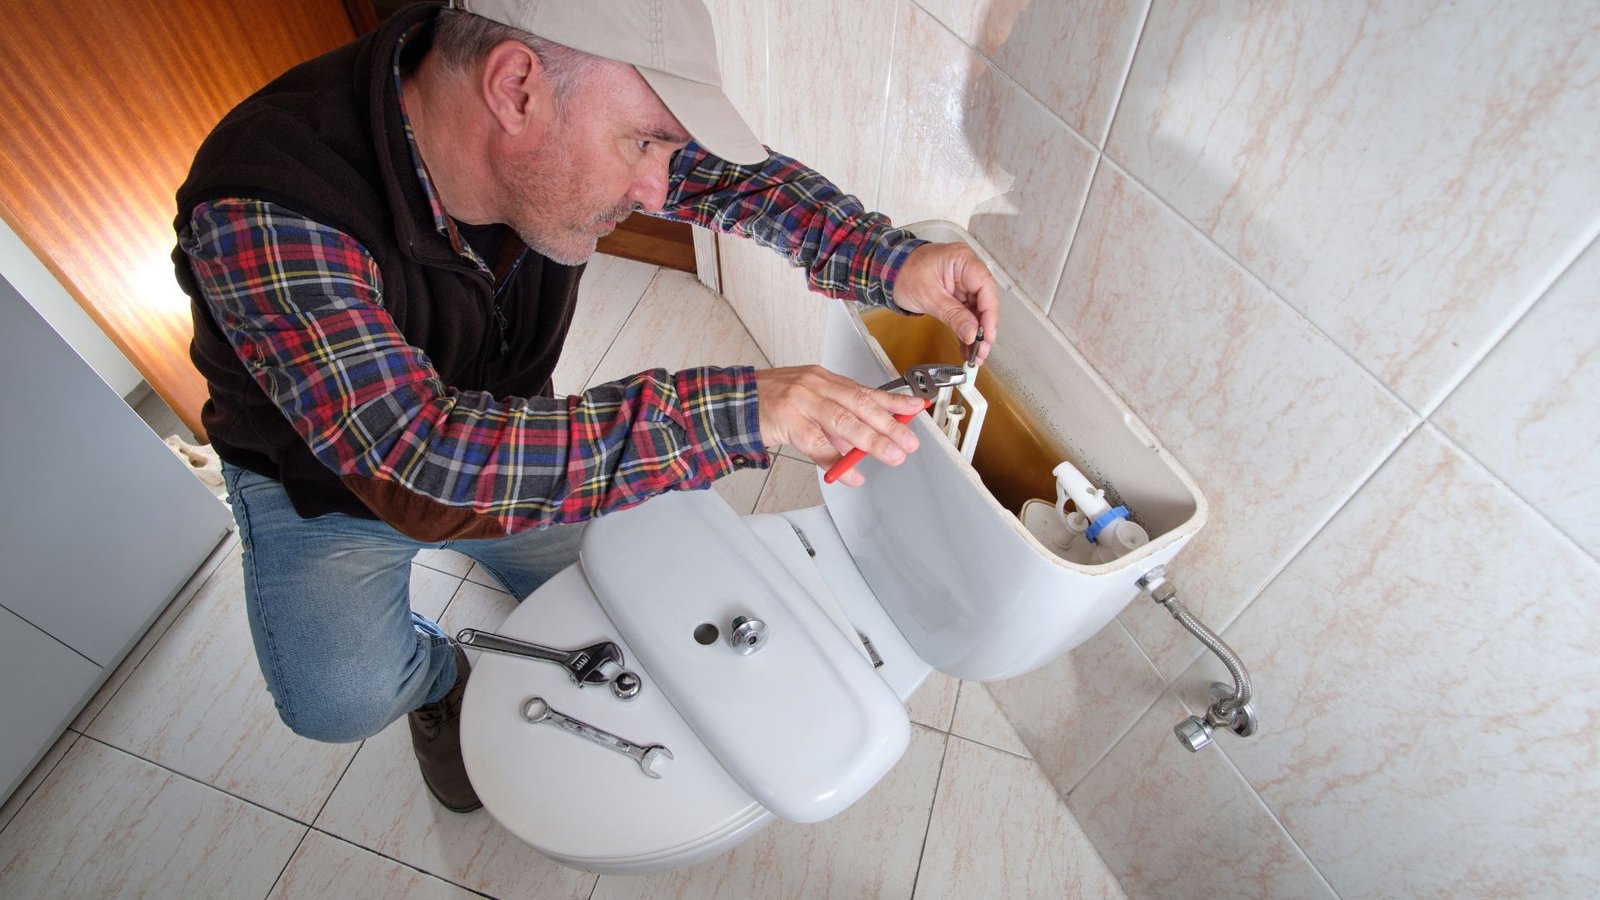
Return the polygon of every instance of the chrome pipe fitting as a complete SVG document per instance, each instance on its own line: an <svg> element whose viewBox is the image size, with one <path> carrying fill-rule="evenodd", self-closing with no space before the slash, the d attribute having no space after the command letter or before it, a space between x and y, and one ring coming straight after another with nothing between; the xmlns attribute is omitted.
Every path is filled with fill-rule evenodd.
<svg viewBox="0 0 1600 900"><path fill-rule="evenodd" d="M1167 577L1165 567L1157 565L1137 580L1136 585L1164 608L1189 632L1220 659L1234 680L1232 687L1224 683L1214 682L1211 687L1212 702L1204 717L1190 716L1174 728L1175 734L1186 749L1195 752L1209 744L1216 729L1225 728L1242 737L1252 736L1257 726L1257 717L1252 701L1252 687L1249 674L1239 657L1221 638L1193 616L1177 598L1176 588Z"/></svg>

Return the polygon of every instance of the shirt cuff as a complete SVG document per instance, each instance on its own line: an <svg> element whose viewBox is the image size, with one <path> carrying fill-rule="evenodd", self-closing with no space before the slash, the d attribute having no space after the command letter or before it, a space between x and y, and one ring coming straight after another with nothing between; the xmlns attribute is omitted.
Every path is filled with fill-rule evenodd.
<svg viewBox="0 0 1600 900"><path fill-rule="evenodd" d="M884 307L902 315L918 315L899 306L894 300L894 286L901 268L913 250L930 242L913 236L911 232L902 228L895 228L887 231L874 242L872 254L872 271L882 273L879 280L881 287L869 288L869 296L874 290L881 291Z"/></svg>
<svg viewBox="0 0 1600 900"><path fill-rule="evenodd" d="M713 480L743 469L769 467L772 460L760 437L755 369L750 367L688 369L675 374L676 388L686 407L685 420L689 438L689 453L694 469L693 481Z"/></svg>

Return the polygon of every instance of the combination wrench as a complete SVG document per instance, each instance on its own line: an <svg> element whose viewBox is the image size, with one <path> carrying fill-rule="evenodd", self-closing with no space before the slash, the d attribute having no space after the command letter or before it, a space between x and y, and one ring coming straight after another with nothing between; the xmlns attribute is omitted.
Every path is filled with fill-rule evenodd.
<svg viewBox="0 0 1600 900"><path fill-rule="evenodd" d="M541 697L530 697L522 706L521 715L529 724L548 723L599 745L623 754L635 760L646 775L653 778L660 778L662 770L674 757L663 744L640 745L556 711Z"/></svg>

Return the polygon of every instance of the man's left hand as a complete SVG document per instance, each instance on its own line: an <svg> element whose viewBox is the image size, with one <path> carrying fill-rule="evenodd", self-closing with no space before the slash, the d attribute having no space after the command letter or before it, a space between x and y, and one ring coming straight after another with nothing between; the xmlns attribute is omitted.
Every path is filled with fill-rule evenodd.
<svg viewBox="0 0 1600 900"><path fill-rule="evenodd" d="M909 254L896 277L893 296L894 303L908 312L930 314L944 322L963 344L971 345L980 324L985 334L977 358L980 363L987 357L989 349L996 337L998 324L998 296L996 283L989 269L967 244L953 243L921 245Z"/></svg>

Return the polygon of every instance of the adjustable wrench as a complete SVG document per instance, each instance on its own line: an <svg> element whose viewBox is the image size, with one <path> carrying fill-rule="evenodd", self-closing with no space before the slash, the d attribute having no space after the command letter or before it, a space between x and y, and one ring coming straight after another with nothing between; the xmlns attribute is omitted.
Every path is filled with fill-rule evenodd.
<svg viewBox="0 0 1600 900"><path fill-rule="evenodd" d="M469 628L461 630L455 638L461 646L503 654L552 662L566 669L574 682L580 687L610 683L624 664L623 652L615 642L605 641L571 651L547 647Z"/></svg>
<svg viewBox="0 0 1600 900"><path fill-rule="evenodd" d="M661 771L674 756L664 745L640 745L553 710L546 701L539 697L531 697L523 704L521 715L529 724L548 723L599 745L623 754L635 760L646 775L653 778L661 778Z"/></svg>

